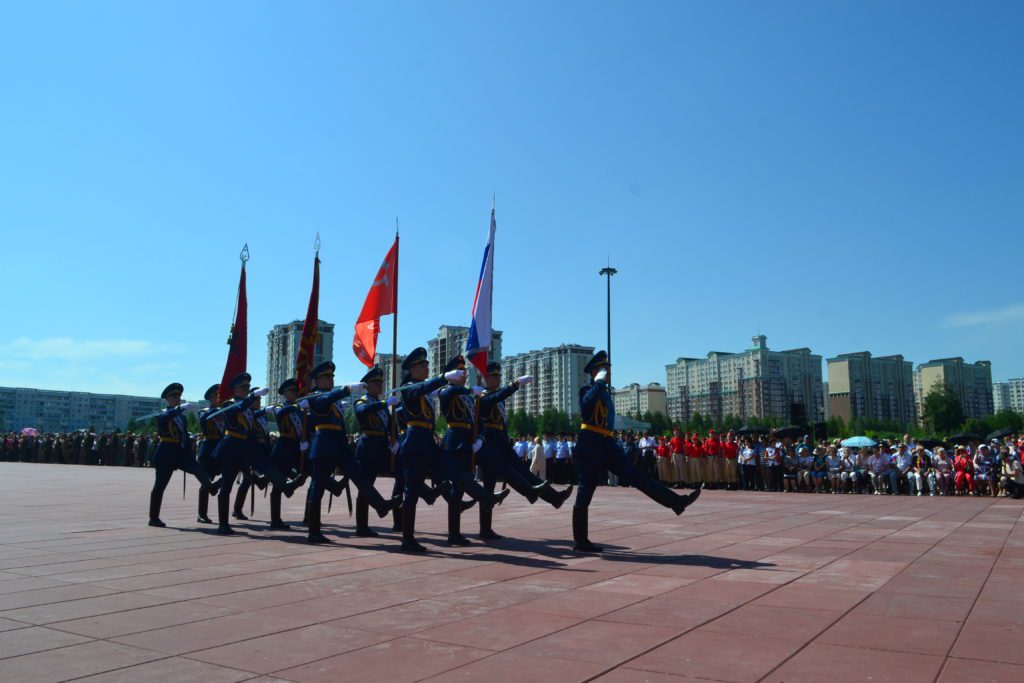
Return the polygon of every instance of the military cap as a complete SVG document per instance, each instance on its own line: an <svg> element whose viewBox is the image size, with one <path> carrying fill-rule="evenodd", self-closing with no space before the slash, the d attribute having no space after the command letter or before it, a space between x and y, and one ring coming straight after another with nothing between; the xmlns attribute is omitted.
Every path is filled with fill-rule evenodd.
<svg viewBox="0 0 1024 683"><path fill-rule="evenodd" d="M486 365L487 375L501 375L501 363L494 361L491 362Z"/></svg>
<svg viewBox="0 0 1024 683"><path fill-rule="evenodd" d="M443 372L447 372L458 369L465 370L466 366L464 358L460 353L449 360L447 364L443 367Z"/></svg>
<svg viewBox="0 0 1024 683"><path fill-rule="evenodd" d="M333 373L337 366L331 361L326 361L312 369L311 376L314 380L320 375L328 373Z"/></svg>
<svg viewBox="0 0 1024 683"><path fill-rule="evenodd" d="M242 372L237 375L231 380L230 384L232 389L240 385L252 382L251 381L251 375L246 372Z"/></svg>
<svg viewBox="0 0 1024 683"><path fill-rule="evenodd" d="M212 397L219 393L220 385L219 383L215 384L208 388L204 394L204 399L209 401Z"/></svg>
<svg viewBox="0 0 1024 683"><path fill-rule="evenodd" d="M168 395L172 393L176 393L180 394L183 392L183 388L182 384L176 382L170 384L164 389L160 395L161 399L165 399Z"/></svg>
<svg viewBox="0 0 1024 683"><path fill-rule="evenodd" d="M360 381L364 383L367 383L371 381L383 381L383 372L379 366L374 366L362 377Z"/></svg>
<svg viewBox="0 0 1024 683"><path fill-rule="evenodd" d="M584 368L584 372L588 374L593 374L601 368L610 365L607 354L604 350L599 350L588 362Z"/></svg>
<svg viewBox="0 0 1024 683"><path fill-rule="evenodd" d="M278 394L283 395L286 390L291 389L298 389L298 385L297 381L293 378L288 378L279 386L278 390Z"/></svg>
<svg viewBox="0 0 1024 683"><path fill-rule="evenodd" d="M415 365L421 362L427 362L427 352L425 348L422 347L418 347L411 351L402 363L402 369L407 371Z"/></svg>

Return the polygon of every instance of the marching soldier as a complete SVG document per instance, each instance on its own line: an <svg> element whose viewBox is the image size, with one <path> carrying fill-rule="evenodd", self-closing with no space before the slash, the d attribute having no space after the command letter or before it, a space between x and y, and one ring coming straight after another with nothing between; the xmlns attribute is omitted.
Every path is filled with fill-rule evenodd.
<svg viewBox="0 0 1024 683"><path fill-rule="evenodd" d="M400 452L405 474L405 488L402 503L402 550L422 553L427 549L415 540L416 504L428 472L436 483L441 479L442 465L440 461L440 450L435 439L435 422L434 409L430 399L431 393L442 388L447 383L466 376L464 370L453 370L445 372L443 376L427 380L429 369L426 349L418 347L407 356L402 365L404 376L400 393L402 409L406 423L406 433L400 447Z"/></svg>
<svg viewBox="0 0 1024 683"><path fill-rule="evenodd" d="M615 420L614 404L610 392L611 366L606 351L598 351L583 369L592 376L591 383L581 389L580 400L582 423L577 441L576 456L579 462L580 481L572 517L575 549L581 552L601 552L602 548L590 542L588 538L588 510L597 485L604 479L608 471L619 476L621 483L634 487L652 499L679 515L700 496L702 483L696 483L696 490L685 496L677 494L667 487L643 474L628 462L618 445L613 431Z"/></svg>
<svg viewBox="0 0 1024 683"><path fill-rule="evenodd" d="M366 384L362 382L334 389L335 363L328 361L313 369L312 378L317 387L316 391L299 404L303 407L308 406L310 422L314 427L315 433L310 450L309 465L312 482L308 490L307 501L308 539L310 543L327 543L331 542L321 532L320 514L322 497L326 490L337 496L344 490L344 485L332 476L335 469L340 466L345 474L380 517L384 517L394 508L395 502L384 499L360 469L349 446L341 401L355 392L365 390Z"/></svg>
<svg viewBox="0 0 1024 683"><path fill-rule="evenodd" d="M247 497L250 493L255 497L254 485L263 491L267 485L267 478L248 467L241 470L242 481L237 490L234 502L232 516L236 519L245 521L250 518L244 514L244 505ZM271 452L268 421L266 415L266 409L261 407L261 397L257 396L253 404L253 415L255 419L253 427L253 447L265 458L269 460Z"/></svg>
<svg viewBox="0 0 1024 683"><path fill-rule="evenodd" d="M219 472L219 464L212 456L223 434L223 420L218 418L210 419L210 415L216 411L219 406L219 384L213 384L204 395L204 399L209 402L209 406L200 411L198 418L202 437L197 455L197 463L200 469L204 470L211 479ZM205 490L200 490L198 501L198 522L208 524L213 523L208 514L209 493Z"/></svg>
<svg viewBox="0 0 1024 683"><path fill-rule="evenodd" d="M475 397L483 393L482 387L466 388L466 367L464 357L460 354L451 359L444 369L445 373L457 370L464 373L439 391L440 409L447 422L448 427L442 441L444 456L441 463L442 477L451 483L448 497L448 545L469 545L470 541L460 533L461 515L464 509L462 498L464 492L484 507L493 508L494 504L502 501L510 494L507 489L496 494L477 483L471 474L471 460L483 445L483 440L478 434L479 425L476 416Z"/></svg>
<svg viewBox="0 0 1024 683"><path fill-rule="evenodd" d="M217 485L213 484L205 470L198 467L196 461L190 457L188 445L189 437L184 413L191 408L191 404L180 402L184 387L179 383L172 383L165 388L160 397L167 402L167 408L155 416L159 443L157 447L155 459L156 472L154 485L151 494L149 514L149 526L165 527L159 516L164 491L176 469L180 469L193 475L201 482L202 490L212 493L217 492Z"/></svg>
<svg viewBox="0 0 1024 683"><path fill-rule="evenodd" d="M235 534L228 521L231 489L238 473L244 469L253 468L267 476L289 498L296 488L296 482L286 480L282 474L255 445L255 418L253 406L258 398L268 393L267 389L253 390L250 394L251 376L243 371L230 381L234 400L207 418L222 417L226 430L213 455L221 465L222 483L218 496L218 532L226 535Z"/></svg>
<svg viewBox="0 0 1024 683"><path fill-rule="evenodd" d="M501 363L492 362L487 365L486 388L480 399L479 419L483 427L484 441L480 460L483 485L487 491L492 491L498 479L502 479L513 489L522 495L532 504L541 499L558 509L571 494L573 486L559 492L552 487L550 481L542 480L532 473L527 464L517 457L507 433L505 401L521 387L529 385L534 380L529 374L520 378L501 388ZM494 532L492 526L493 505L480 504L480 538L486 540L502 540L502 536Z"/></svg>
<svg viewBox="0 0 1024 683"><path fill-rule="evenodd" d="M301 486L307 478L303 465L304 455L308 450L308 416L296 404L298 385L295 379L291 378L286 380L278 387L278 394L284 398L284 404L275 408L274 413L278 428L279 435L273 447L270 461L281 471L289 474L296 473L296 486ZM283 491L275 486L270 491L270 529L289 530L291 525L284 523L281 517L281 499Z"/></svg>

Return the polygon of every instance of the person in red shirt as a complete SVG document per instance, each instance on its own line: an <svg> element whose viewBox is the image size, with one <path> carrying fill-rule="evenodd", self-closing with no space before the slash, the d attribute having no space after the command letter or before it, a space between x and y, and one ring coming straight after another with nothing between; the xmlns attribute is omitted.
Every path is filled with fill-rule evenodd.
<svg viewBox="0 0 1024 683"><path fill-rule="evenodd" d="M704 442L703 447L705 454L705 475L706 479L710 484L710 488L720 488L722 464L721 461L721 443L715 430L710 430L708 438Z"/></svg>
<svg viewBox="0 0 1024 683"><path fill-rule="evenodd" d="M695 485L705 481L706 476L705 465L704 450L698 434L694 433L689 444L687 445L686 452L689 473L692 481L690 483Z"/></svg>
<svg viewBox="0 0 1024 683"><path fill-rule="evenodd" d="M732 431L728 431L725 441L722 445L722 480L727 488L734 489L738 488L738 472L737 457L739 448L735 436Z"/></svg>
<svg viewBox="0 0 1024 683"><path fill-rule="evenodd" d="M666 485L671 485L674 475L674 470L672 466L672 451L664 436L658 437L658 444L656 448L658 476L660 480Z"/></svg>
<svg viewBox="0 0 1024 683"><path fill-rule="evenodd" d="M681 436L680 430L677 428L673 430L673 436L669 442L672 453L672 462L674 470L675 488L682 488L689 480L685 455L686 440Z"/></svg>

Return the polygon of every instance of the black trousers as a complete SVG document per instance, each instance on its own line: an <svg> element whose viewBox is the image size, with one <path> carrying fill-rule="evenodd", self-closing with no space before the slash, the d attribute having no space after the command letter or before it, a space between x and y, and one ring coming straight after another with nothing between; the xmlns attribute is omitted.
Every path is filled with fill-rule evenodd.
<svg viewBox="0 0 1024 683"><path fill-rule="evenodd" d="M671 507L680 497L670 489L641 472L629 461L613 439L582 430L578 436L575 457L580 477L575 503L576 507L589 507L597 486L606 482L609 471L617 475L621 483L636 488L656 502L666 507Z"/></svg>

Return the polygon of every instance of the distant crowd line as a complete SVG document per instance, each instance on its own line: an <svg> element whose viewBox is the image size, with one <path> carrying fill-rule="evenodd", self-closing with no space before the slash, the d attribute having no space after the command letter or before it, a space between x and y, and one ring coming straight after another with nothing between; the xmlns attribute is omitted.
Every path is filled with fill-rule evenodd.
<svg viewBox="0 0 1024 683"><path fill-rule="evenodd" d="M831 494L1008 496L1020 499L1024 493L1024 438L1013 435L998 439L957 444L936 443L918 444L907 434L900 440L883 440L873 447L845 447L840 440L815 442L811 437L781 437L771 434L708 433L704 435L674 430L672 437L655 436L647 432L620 431L615 434L625 456L642 471L677 489L702 484L710 489ZM151 467L159 437L153 435L113 432L97 433L80 431L31 435L13 432L0 436L1 461L136 467ZM536 476L560 484L577 483L574 434L530 434L515 438L514 450ZM616 487L620 483L609 473L608 485ZM191 443L199 443L198 433ZM355 442L359 434L349 436Z"/></svg>

